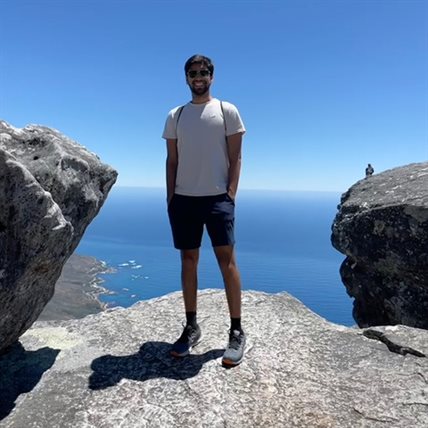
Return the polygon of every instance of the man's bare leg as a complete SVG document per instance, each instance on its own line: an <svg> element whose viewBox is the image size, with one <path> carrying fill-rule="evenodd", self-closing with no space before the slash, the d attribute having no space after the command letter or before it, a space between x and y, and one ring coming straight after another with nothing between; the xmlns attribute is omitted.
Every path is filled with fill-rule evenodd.
<svg viewBox="0 0 428 428"><path fill-rule="evenodd" d="M241 283L239 271L237 265L233 246L216 246L214 250L222 275L224 281L229 310L231 318L241 318Z"/></svg>
<svg viewBox="0 0 428 428"><path fill-rule="evenodd" d="M233 246L220 246L214 248L215 253L224 281L231 321L231 326L229 336L229 342L223 355L222 362L223 366L232 367L240 364L244 357L244 351L246 343L246 337L241 327L241 284L240 275L238 270Z"/></svg>
<svg viewBox="0 0 428 428"><path fill-rule="evenodd" d="M182 269L181 273L182 287L185 310L186 313L191 312L197 312L197 290L198 286L197 277L197 270L199 258L199 249L192 249L190 250L181 250L181 255Z"/></svg>
<svg viewBox="0 0 428 428"><path fill-rule="evenodd" d="M181 336L172 346L171 353L174 357L183 357L189 354L193 346L197 345L199 343L201 336L201 331L196 321L197 299L197 269L199 257L199 249L194 249L190 250L181 250L182 271L181 275L182 279L182 287L183 297L186 315L186 325Z"/></svg>

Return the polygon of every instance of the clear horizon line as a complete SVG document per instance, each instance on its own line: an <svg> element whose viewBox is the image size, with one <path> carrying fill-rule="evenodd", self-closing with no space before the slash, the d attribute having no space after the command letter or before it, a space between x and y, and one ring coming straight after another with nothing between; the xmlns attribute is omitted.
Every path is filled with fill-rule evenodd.
<svg viewBox="0 0 428 428"><path fill-rule="evenodd" d="M303 189L305 190L299 189L283 189L261 188L239 188L237 192L244 191L252 191L281 192L295 192L328 193L343 193L347 190L313 190ZM141 189L165 190L166 191L165 187L161 186L154 186L132 185L125 185L120 184L112 186L115 188Z"/></svg>

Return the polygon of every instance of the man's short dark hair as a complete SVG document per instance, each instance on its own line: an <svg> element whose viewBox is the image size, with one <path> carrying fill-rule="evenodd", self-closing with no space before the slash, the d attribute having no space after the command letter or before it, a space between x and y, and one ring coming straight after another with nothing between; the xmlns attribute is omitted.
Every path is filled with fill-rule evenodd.
<svg viewBox="0 0 428 428"><path fill-rule="evenodd" d="M189 58L186 62L184 68L186 75L189 70L193 64L201 64L205 65L210 72L211 76L213 76L214 72L214 65L211 60L211 59L207 57L202 55L196 54Z"/></svg>

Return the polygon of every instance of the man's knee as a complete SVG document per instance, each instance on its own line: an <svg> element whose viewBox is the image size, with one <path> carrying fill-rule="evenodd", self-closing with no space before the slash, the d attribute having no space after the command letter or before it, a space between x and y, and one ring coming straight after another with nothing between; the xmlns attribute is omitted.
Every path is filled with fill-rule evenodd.
<svg viewBox="0 0 428 428"><path fill-rule="evenodd" d="M181 259L183 268L191 269L197 267L199 258L199 251L200 250L197 249L193 250L182 250L181 253Z"/></svg>
<svg viewBox="0 0 428 428"><path fill-rule="evenodd" d="M222 246L220 247L214 247L215 254L218 262L221 268L224 269L236 269L236 261L234 253L234 247L232 246Z"/></svg>

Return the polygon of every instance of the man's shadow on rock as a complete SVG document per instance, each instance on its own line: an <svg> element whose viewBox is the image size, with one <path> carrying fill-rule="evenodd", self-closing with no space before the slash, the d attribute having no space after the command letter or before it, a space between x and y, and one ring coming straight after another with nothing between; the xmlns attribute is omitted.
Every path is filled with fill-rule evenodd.
<svg viewBox="0 0 428 428"><path fill-rule="evenodd" d="M170 355L171 344L163 342L146 342L140 348L138 353L126 356L119 356L105 355L94 360L91 365L93 372L89 379L89 388L93 390L102 389L116 385L120 380L125 378L144 382L147 380L157 378L165 378L177 380L183 380L196 376L201 370L203 365L211 360L217 359L223 355L225 349L214 349L200 355L191 354L183 358L175 358Z"/></svg>
<svg viewBox="0 0 428 428"><path fill-rule="evenodd" d="M9 415L15 406L15 402L20 394L30 392L37 384L45 371L52 367L59 352L59 350L47 347L41 348L35 351L26 351L19 341L14 345L4 354L0 355L0 421Z"/></svg>

